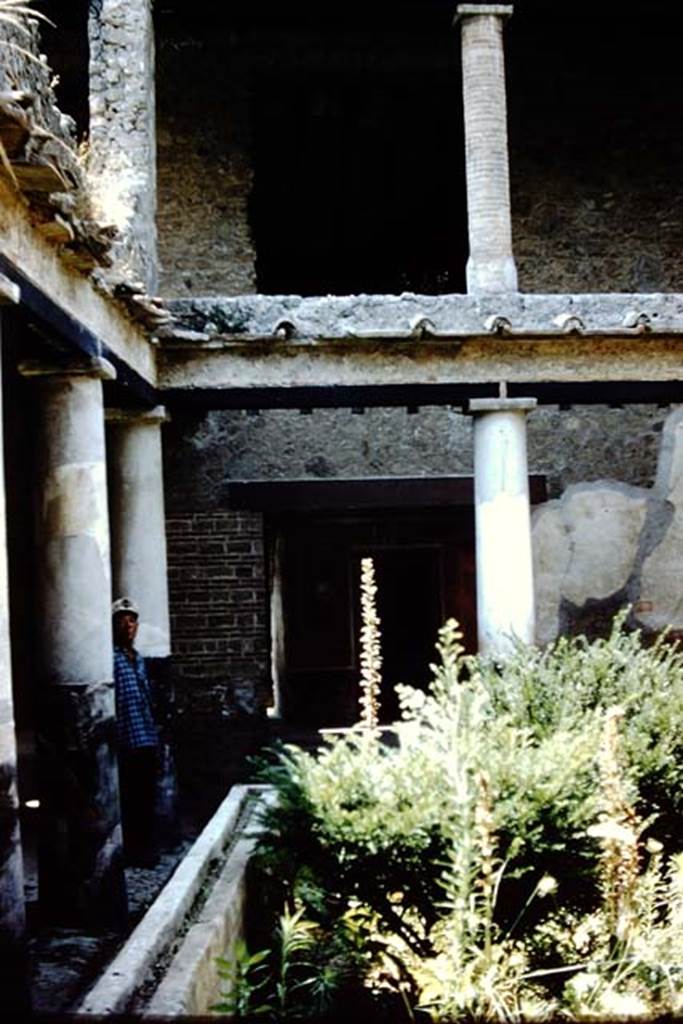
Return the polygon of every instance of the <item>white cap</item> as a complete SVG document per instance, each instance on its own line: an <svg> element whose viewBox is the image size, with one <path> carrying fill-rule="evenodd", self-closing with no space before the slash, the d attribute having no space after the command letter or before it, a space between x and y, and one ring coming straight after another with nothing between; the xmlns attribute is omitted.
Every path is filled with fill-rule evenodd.
<svg viewBox="0 0 683 1024"><path fill-rule="evenodd" d="M124 612L131 613L139 617L139 608L135 601L128 597L122 597L113 602L111 610L112 617L118 613Z"/></svg>

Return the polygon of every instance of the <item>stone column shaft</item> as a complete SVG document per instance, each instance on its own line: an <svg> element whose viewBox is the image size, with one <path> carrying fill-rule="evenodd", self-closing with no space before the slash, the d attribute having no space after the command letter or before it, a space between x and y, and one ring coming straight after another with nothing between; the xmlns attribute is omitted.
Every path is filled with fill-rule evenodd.
<svg viewBox="0 0 683 1024"><path fill-rule="evenodd" d="M164 658L170 654L170 638L161 427L166 418L165 409L158 407L146 413L114 410L107 411L112 552L113 594L115 599L122 596L132 597L140 607L140 621L136 645L143 657Z"/></svg>
<svg viewBox="0 0 683 1024"><path fill-rule="evenodd" d="M526 439L526 413L536 406L536 399L472 399L469 407L474 416L475 524L478 633L480 653L500 659L512 649L515 639L533 644L535 623L530 512Z"/></svg>
<svg viewBox="0 0 683 1024"><path fill-rule="evenodd" d="M24 884L17 784L17 747L14 721L9 621L9 603L6 538L5 479L4 475L2 413L2 363L0 358L0 959L3 996L1 1000L6 1011L26 1012L28 1008L28 982L26 958ZM0 336L0 356L2 341Z"/></svg>
<svg viewBox="0 0 683 1024"><path fill-rule="evenodd" d="M503 37L503 22L512 12L512 6L463 4L456 10L461 26L461 34L469 247L467 270L467 289L470 294L517 291L517 275L512 252L512 246Z"/></svg>
<svg viewBox="0 0 683 1024"><path fill-rule="evenodd" d="M31 363L20 368L26 376L36 377L39 394L39 449L42 461L37 476L37 540L39 552L38 594L40 610L36 630L41 656L43 685L37 737L42 779L41 806L41 847L39 851L39 897L45 913L56 921L120 920L125 909L115 739L115 708L112 653L110 560L102 388L101 377L114 377L112 368L101 359L97 365L57 371Z"/></svg>
<svg viewBox="0 0 683 1024"><path fill-rule="evenodd" d="M142 281L150 294L156 290L157 265L156 210L156 155L154 30L150 0L91 0L89 20L90 70L90 176L93 198L100 216L107 222L115 224L121 234L120 242L116 244L117 265Z"/></svg>

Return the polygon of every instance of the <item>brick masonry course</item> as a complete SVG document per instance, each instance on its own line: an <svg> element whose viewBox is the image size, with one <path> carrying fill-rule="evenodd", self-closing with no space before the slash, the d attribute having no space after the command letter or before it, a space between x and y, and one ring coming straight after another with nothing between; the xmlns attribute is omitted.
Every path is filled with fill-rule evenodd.
<svg viewBox="0 0 683 1024"><path fill-rule="evenodd" d="M263 545L263 524L261 514L233 511L170 514L167 519L167 528L171 619L176 669L178 709L182 715L200 700L212 704L223 717L263 712L267 698L268 614Z"/></svg>

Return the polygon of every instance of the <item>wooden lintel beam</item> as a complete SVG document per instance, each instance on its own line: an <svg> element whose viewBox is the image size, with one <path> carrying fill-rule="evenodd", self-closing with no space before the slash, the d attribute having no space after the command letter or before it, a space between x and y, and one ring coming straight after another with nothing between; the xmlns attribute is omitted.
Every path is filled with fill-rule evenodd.
<svg viewBox="0 0 683 1024"><path fill-rule="evenodd" d="M215 409L298 409L335 408L452 406L465 407L470 398L498 396L498 381L487 383L405 384L330 386L217 388L168 388L159 390L159 402L177 410L197 411ZM570 382L538 381L508 384L509 397L534 397L543 405L582 405L683 404L683 379L658 381L592 381Z"/></svg>

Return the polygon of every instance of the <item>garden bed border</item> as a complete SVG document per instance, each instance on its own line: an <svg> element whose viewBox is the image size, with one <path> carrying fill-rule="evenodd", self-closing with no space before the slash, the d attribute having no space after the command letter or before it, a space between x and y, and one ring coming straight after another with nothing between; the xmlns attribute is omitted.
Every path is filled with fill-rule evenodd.
<svg viewBox="0 0 683 1024"><path fill-rule="evenodd" d="M257 785L235 785L230 791L147 912L109 965L99 977L75 1011L75 1017L125 1014L136 993L159 958L169 950L216 860L223 856L234 840L249 800L256 794L264 794L269 787ZM207 929L206 916L215 910L217 901L229 895L226 886L226 877L242 863L246 868L245 845L253 846L255 837L238 839L200 916L200 921ZM191 928L187 937L198 934ZM181 952L186 948L183 941Z"/></svg>

